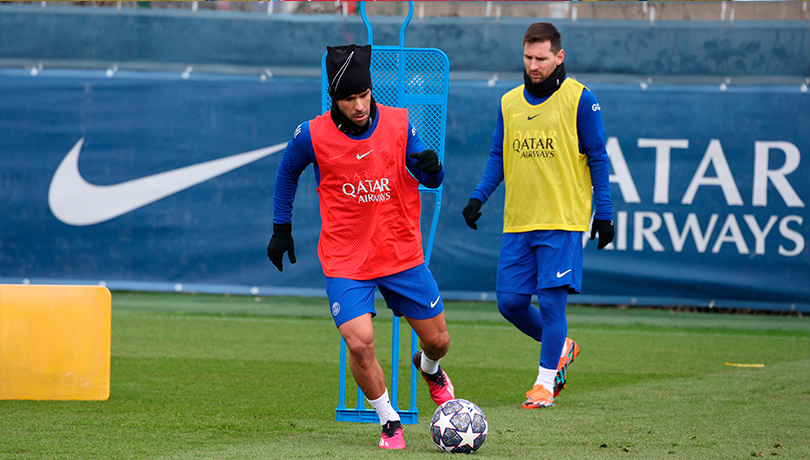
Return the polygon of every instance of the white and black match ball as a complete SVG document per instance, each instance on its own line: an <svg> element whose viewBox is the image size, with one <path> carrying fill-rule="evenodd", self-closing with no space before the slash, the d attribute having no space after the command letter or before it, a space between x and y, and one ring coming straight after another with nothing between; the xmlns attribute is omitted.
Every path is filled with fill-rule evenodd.
<svg viewBox="0 0 810 460"><path fill-rule="evenodd" d="M488 422L483 412L476 404L464 399L454 399L444 403L437 408L431 420L430 427L432 439L442 451L454 453L471 453L477 451L483 444L486 439L488 430Z"/></svg>

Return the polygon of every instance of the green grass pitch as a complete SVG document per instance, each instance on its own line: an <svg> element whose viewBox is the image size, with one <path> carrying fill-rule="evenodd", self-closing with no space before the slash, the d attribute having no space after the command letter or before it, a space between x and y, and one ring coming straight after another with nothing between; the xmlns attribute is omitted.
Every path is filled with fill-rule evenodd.
<svg viewBox="0 0 810 460"><path fill-rule="evenodd" d="M442 364L454 382L458 396L479 404L489 420L489 436L476 458L568 459L615 458L675 459L810 458L810 317L690 313L677 311L569 306L569 335L581 345L581 353L569 370L569 382L552 409L527 411L518 408L535 377L540 347L501 318L494 303L446 302L451 348ZM418 394L419 424L404 426L407 451L389 452L378 449L379 425L335 422L338 391L339 337L323 299L113 292L111 394L108 402L0 401L0 459L354 459L377 458L440 459L452 454L439 452L428 435L428 422L435 408L420 377ZM377 356L390 380L391 313L379 302L376 323ZM409 342L403 339L400 407L408 403ZM765 367L731 367L725 363L761 364ZM354 395L356 388L350 378L347 394ZM402 337L411 336L403 320Z"/></svg>

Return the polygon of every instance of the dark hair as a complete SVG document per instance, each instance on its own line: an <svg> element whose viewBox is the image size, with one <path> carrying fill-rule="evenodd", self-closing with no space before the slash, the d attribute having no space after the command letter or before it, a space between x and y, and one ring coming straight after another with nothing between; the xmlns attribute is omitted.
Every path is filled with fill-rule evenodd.
<svg viewBox="0 0 810 460"><path fill-rule="evenodd" d="M525 34L523 40L523 44L539 42L550 41L551 47L551 51L555 53L561 49L561 35L553 24L545 22L539 22L530 25Z"/></svg>

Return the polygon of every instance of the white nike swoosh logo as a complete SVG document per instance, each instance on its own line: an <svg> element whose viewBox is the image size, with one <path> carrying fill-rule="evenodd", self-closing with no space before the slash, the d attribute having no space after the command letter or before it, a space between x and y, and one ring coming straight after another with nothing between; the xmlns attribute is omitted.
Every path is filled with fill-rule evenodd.
<svg viewBox="0 0 810 460"><path fill-rule="evenodd" d="M561 278L571 271L571 269L569 269L564 272L560 273L559 270L556 275L558 277L556 278Z"/></svg>
<svg viewBox="0 0 810 460"><path fill-rule="evenodd" d="M373 149L363 154L357 154L356 157L359 160L363 158L372 152L373 152Z"/></svg>
<svg viewBox="0 0 810 460"><path fill-rule="evenodd" d="M434 308L436 306L440 299L440 295L435 301L431 302L430 307L430 308Z"/></svg>
<svg viewBox="0 0 810 460"><path fill-rule="evenodd" d="M91 225L109 220L191 187L284 149L287 144L285 143L180 168L112 185L100 186L88 183L82 177L78 168L78 158L85 138L81 138L62 161L56 171L50 185L48 199L50 208L55 217L67 224L77 226Z"/></svg>

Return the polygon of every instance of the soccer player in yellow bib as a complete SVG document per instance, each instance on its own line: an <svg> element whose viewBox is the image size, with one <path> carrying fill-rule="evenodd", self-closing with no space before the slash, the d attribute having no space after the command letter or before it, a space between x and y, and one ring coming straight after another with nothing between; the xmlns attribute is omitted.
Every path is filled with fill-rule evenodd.
<svg viewBox="0 0 810 460"><path fill-rule="evenodd" d="M589 230L593 199L595 211L590 237L592 241L598 235L598 249L605 248L614 238L606 140L600 107L592 92L582 84L565 76L564 55L559 31L551 23L534 23L527 30L523 38L524 83L503 95L497 125L483 176L463 211L467 225L476 230L481 207L501 182L505 183L504 232L499 257L496 288L499 312L522 332L542 343L538 376L522 405L525 410L553 406L555 398L565 386L567 368L579 352L579 346L567 336L567 320L565 312L568 294L581 292L583 250L582 233ZM530 304L533 293L539 297L539 310Z"/></svg>

